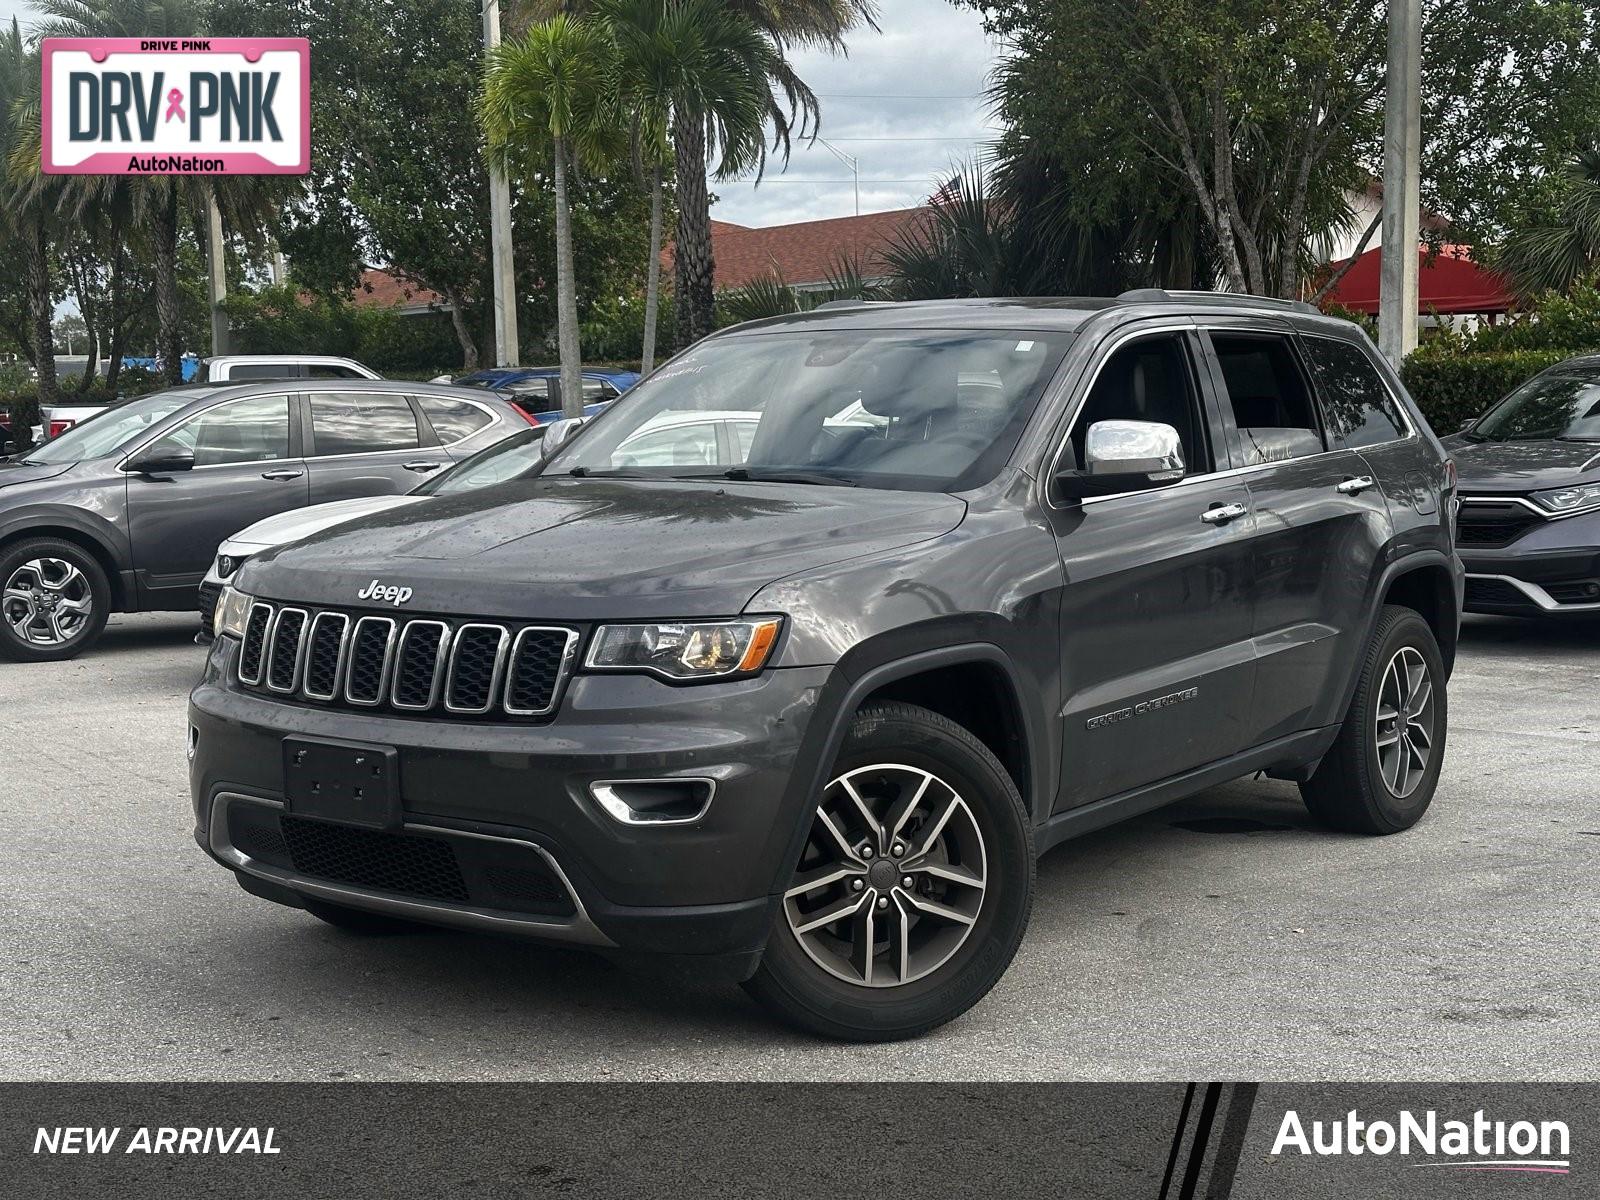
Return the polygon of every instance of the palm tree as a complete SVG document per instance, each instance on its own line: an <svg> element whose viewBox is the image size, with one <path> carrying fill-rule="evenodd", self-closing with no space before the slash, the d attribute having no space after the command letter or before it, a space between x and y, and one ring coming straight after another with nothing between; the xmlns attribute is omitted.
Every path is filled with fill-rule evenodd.
<svg viewBox="0 0 1600 1200"><path fill-rule="evenodd" d="M719 177L730 177L760 163L764 151L763 123L771 95L767 79L772 50L752 21L728 15L721 0L597 0L594 17L604 23L616 47L616 81L619 103L628 117L635 160L642 171L647 163L652 203L642 370L647 375L653 367L658 304L664 177L673 155L669 132L678 111L695 113L720 153Z"/></svg>
<svg viewBox="0 0 1600 1200"><path fill-rule="evenodd" d="M530 164L547 152L552 172L556 217L558 343L564 416L581 416L583 405L569 180L573 166L600 166L614 153L618 116L613 105L614 89L613 45L600 26L562 14L529 29L523 38L506 41L488 53L477 111L492 155Z"/></svg>
<svg viewBox="0 0 1600 1200"><path fill-rule="evenodd" d="M816 95L795 72L787 57L789 50L805 48L844 53L846 33L865 25L876 29L876 0L727 0L707 7L707 17L720 21L748 21L767 45L759 60L765 79L765 117L772 127L773 147L786 161L793 139L814 136L820 112ZM674 245L676 346L681 349L714 329L715 287L707 175L713 155L720 150L723 163L718 174L727 174L727 153L722 131L715 127L709 114L685 104L673 108L671 130L676 172L678 218ZM593 7L594 0L525 0L525 10L536 17L555 12L581 12ZM765 145L750 167L759 171L764 165Z"/></svg>
<svg viewBox="0 0 1600 1200"><path fill-rule="evenodd" d="M40 403L51 403L57 398L58 384L51 323L53 311L49 258L49 229L52 204L49 185L30 176L20 165L30 148L37 154L37 121L28 119L27 99L39 86L40 68L37 54L28 53L16 18L0 37L0 245L10 242L15 246L24 265L28 314L29 339L33 345ZM19 447L24 447L32 417L13 419Z"/></svg>
<svg viewBox="0 0 1600 1200"><path fill-rule="evenodd" d="M1509 278L1518 297L1529 300L1546 291L1566 291L1572 284L1600 270L1600 142L1581 149L1565 169L1565 187L1554 222L1529 226L1509 235L1492 264Z"/></svg>

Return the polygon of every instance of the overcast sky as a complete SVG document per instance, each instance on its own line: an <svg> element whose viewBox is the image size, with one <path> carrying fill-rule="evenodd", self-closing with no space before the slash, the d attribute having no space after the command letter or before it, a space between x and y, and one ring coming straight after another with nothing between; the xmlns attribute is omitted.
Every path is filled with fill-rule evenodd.
<svg viewBox="0 0 1600 1200"><path fill-rule="evenodd" d="M981 94L997 52L984 35L977 14L942 0L880 0L882 33L860 32L851 38L847 58L811 52L796 56L796 68L821 98L823 136L842 153L859 160L861 212L874 212L920 204L948 168L977 154L994 130ZM797 144L787 170L775 161L762 182L714 182L715 217L739 224L764 225L850 215L856 210L851 169L820 144ZM27 0L0 0L0 18L8 23L14 13L29 19Z"/></svg>

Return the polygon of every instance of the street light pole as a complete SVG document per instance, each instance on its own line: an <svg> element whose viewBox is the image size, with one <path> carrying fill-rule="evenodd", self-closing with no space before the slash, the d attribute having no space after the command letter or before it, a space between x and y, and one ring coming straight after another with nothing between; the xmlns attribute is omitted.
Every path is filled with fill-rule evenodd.
<svg viewBox="0 0 1600 1200"><path fill-rule="evenodd" d="M1417 343L1420 221L1420 78L1421 0L1388 0L1388 56L1386 76L1382 231L1379 309L1379 348L1396 368Z"/></svg>
<svg viewBox="0 0 1600 1200"><path fill-rule="evenodd" d="M495 366L514 366L520 363L514 268L512 252L509 183L501 167L491 161L489 168L491 211L491 242L493 285L493 307L495 331ZM483 0L484 47L490 51L501 43L499 0Z"/></svg>
<svg viewBox="0 0 1600 1200"><path fill-rule="evenodd" d="M854 201L855 215L860 216L859 173L860 159L846 153L830 142L818 136L817 141L851 171L854 187Z"/></svg>
<svg viewBox="0 0 1600 1200"><path fill-rule="evenodd" d="M214 191L208 187L206 193L208 283L211 332L211 355L216 356L229 353L229 321L222 305L227 293L225 250L225 243L221 215Z"/></svg>

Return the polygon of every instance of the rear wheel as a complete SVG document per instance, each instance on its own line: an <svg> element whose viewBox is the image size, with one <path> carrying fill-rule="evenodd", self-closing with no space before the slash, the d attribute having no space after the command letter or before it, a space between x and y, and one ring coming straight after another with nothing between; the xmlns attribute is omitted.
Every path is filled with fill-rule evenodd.
<svg viewBox="0 0 1600 1200"><path fill-rule="evenodd" d="M1444 667L1432 629L1414 609L1385 605L1371 640L1354 696L1338 738L1312 778L1300 787L1310 813L1326 826L1351 832L1386 835L1408 829L1427 811L1436 789L1445 750L1448 717Z"/></svg>
<svg viewBox="0 0 1600 1200"><path fill-rule="evenodd" d="M23 662L58 661L73 658L95 642L104 628L110 609L111 589L104 571L90 553L73 543L50 538L28 538L0 551L0 658Z"/></svg>
<svg viewBox="0 0 1600 1200"><path fill-rule="evenodd" d="M1024 932L1032 902L1034 858L1030 823L1014 782L992 753L966 729L928 710L899 702L869 706L857 715L813 814L807 841L758 971L745 986L756 999L790 1022L815 1033L849 1040L882 1041L917 1035L959 1016L985 995L1009 965Z"/></svg>

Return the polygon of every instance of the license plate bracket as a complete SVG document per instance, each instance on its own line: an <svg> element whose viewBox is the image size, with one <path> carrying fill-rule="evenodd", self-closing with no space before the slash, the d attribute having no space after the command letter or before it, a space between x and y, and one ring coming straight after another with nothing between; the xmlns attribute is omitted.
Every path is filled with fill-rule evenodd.
<svg viewBox="0 0 1600 1200"><path fill-rule="evenodd" d="M402 823L398 751L392 747L331 739L287 738L283 742L286 808L292 814L378 829L398 829Z"/></svg>

